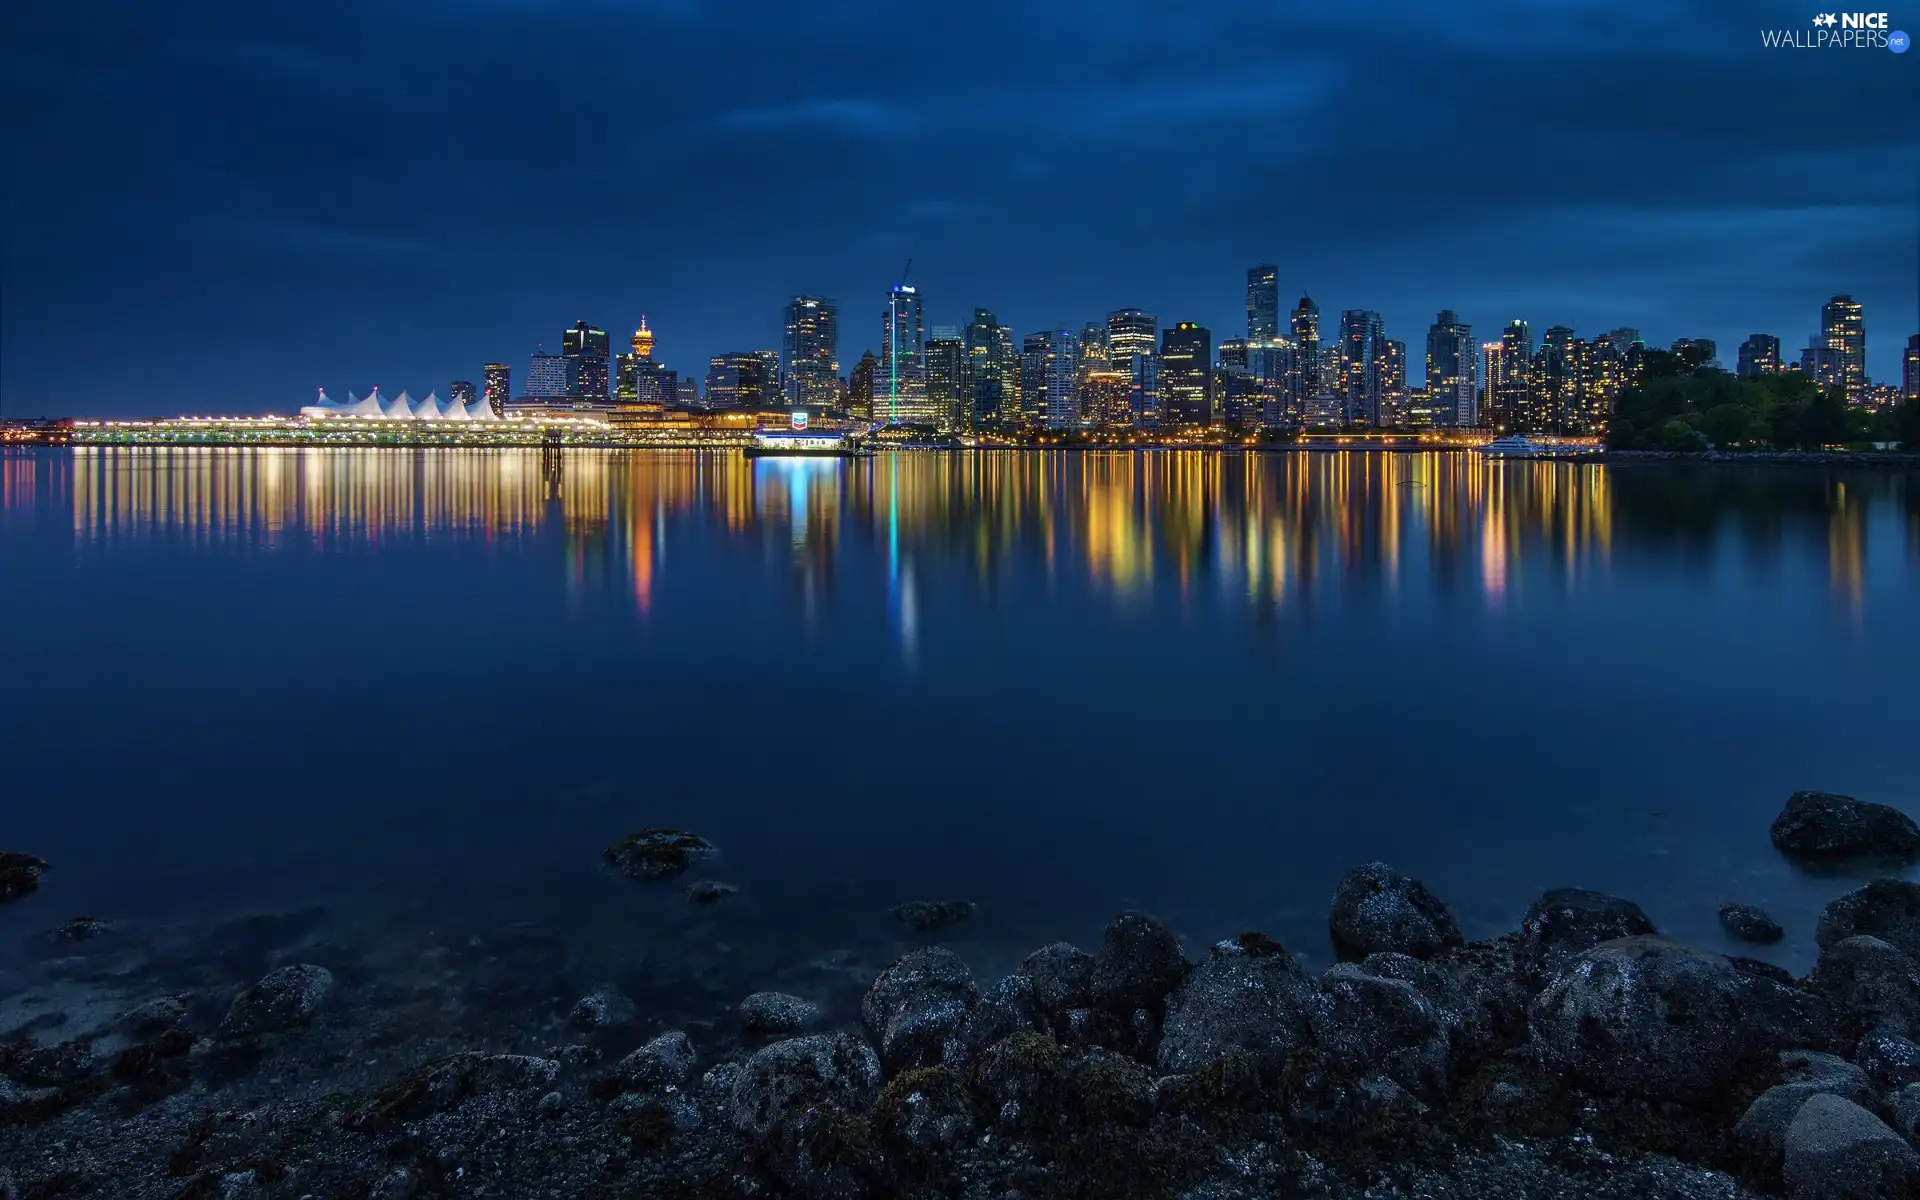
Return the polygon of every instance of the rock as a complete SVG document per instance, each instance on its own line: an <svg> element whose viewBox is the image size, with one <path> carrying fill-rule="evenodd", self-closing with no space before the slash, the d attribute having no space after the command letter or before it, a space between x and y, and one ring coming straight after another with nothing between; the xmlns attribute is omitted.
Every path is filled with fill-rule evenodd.
<svg viewBox="0 0 1920 1200"><path fill-rule="evenodd" d="M1890 878L1875 880L1830 902L1822 909L1816 929L1816 942L1822 951L1848 938L1863 935L1875 936L1911 956L1920 958L1920 884Z"/></svg>
<svg viewBox="0 0 1920 1200"><path fill-rule="evenodd" d="M945 1066L905 1072L888 1083L875 1105L872 1124L884 1145L928 1157L961 1145L973 1134L974 1125L971 1107L957 1072Z"/></svg>
<svg viewBox="0 0 1920 1200"><path fill-rule="evenodd" d="M100 918L84 915L73 918L57 928L48 932L46 937L49 942L57 944L68 944L89 941L100 937L111 931L112 923Z"/></svg>
<svg viewBox="0 0 1920 1200"><path fill-rule="evenodd" d="M141 1004L125 1013L115 1021L115 1026L136 1036L144 1036L167 1029L179 1027L187 1018L187 1003L192 997L189 992L159 997Z"/></svg>
<svg viewBox="0 0 1920 1200"><path fill-rule="evenodd" d="M43 1047L26 1042L0 1044L0 1074L20 1083L35 1086L55 1086L77 1082L90 1076L96 1068L97 1060L90 1043L81 1039Z"/></svg>
<svg viewBox="0 0 1920 1200"><path fill-rule="evenodd" d="M1875 1030L1862 1037L1854 1049L1854 1061L1868 1076L1877 1091L1884 1093L1895 1092L1911 1084L1920 1083L1920 1046L1907 1038L1885 1030Z"/></svg>
<svg viewBox="0 0 1920 1200"><path fill-rule="evenodd" d="M1756 907L1735 903L1728 903L1721 907L1718 914L1720 923L1732 936L1745 941L1764 944L1778 942L1784 938L1784 929L1777 921L1764 911Z"/></svg>
<svg viewBox="0 0 1920 1200"><path fill-rule="evenodd" d="M1840 1015L1843 1032L1850 1040L1876 1028L1909 1035L1920 1029L1920 962L1878 937L1859 934L1824 947L1810 981L1814 992L1832 1003Z"/></svg>
<svg viewBox="0 0 1920 1200"><path fill-rule="evenodd" d="M1635 903L1602 893L1580 889L1553 889L1532 904L1524 916L1515 955L1521 975L1538 984L1558 974L1573 958L1601 943L1619 938L1657 934L1654 925Z"/></svg>
<svg viewBox="0 0 1920 1200"><path fill-rule="evenodd" d="M578 1001L569 1013L568 1023L577 1028L593 1030L630 1023L635 1015L635 1005L612 983L603 983Z"/></svg>
<svg viewBox="0 0 1920 1200"><path fill-rule="evenodd" d="M1578 1085L1592 1091L1687 1103L1706 1101L1734 1088L1756 1059L1772 1059L1783 1050L1826 1045L1833 1019L1826 1003L1793 989L1737 972L1724 958L1654 936L1639 936L1606 942L1581 954L1536 997L1529 1009L1530 1040L1546 1066L1565 1072Z"/></svg>
<svg viewBox="0 0 1920 1200"><path fill-rule="evenodd" d="M929 932L945 928L968 919L977 906L969 900L948 901L911 901L891 909L892 916L916 931Z"/></svg>
<svg viewBox="0 0 1920 1200"><path fill-rule="evenodd" d="M1353 1074L1381 1074L1414 1096L1437 1096L1445 1092L1449 1076L1449 1041L1444 1020L1434 1005L1406 980L1374 975L1360 965L1343 962L1324 972L1319 981L1320 1002L1310 1009L1314 1037L1322 1059Z"/></svg>
<svg viewBox="0 0 1920 1200"><path fill-rule="evenodd" d="M368 1195L370 1200L409 1200L419 1194L422 1186L422 1177L417 1173L404 1166L393 1170L376 1183Z"/></svg>
<svg viewBox="0 0 1920 1200"><path fill-rule="evenodd" d="M958 1070L989 1045L1021 1032L1040 1032L1049 1028L1049 1015L1040 1004L1032 979L1016 974L1001 979L986 989L968 1011L952 1037L946 1041L942 1054L944 1061Z"/></svg>
<svg viewBox="0 0 1920 1200"><path fill-rule="evenodd" d="M564 1112L566 1107L565 1097L558 1091L553 1091L543 1095L537 1106L538 1111L547 1116L557 1116Z"/></svg>
<svg viewBox="0 0 1920 1200"><path fill-rule="evenodd" d="M1868 1110L1840 1096L1823 1094L1807 1098L1790 1124L1785 1137L1785 1160L1782 1174L1788 1194L1794 1200L1871 1200L1908 1195L1920 1176L1920 1155Z"/></svg>
<svg viewBox="0 0 1920 1200"><path fill-rule="evenodd" d="M111 1076L141 1097L151 1099L170 1094L185 1086L191 1070L190 1053L194 1043L192 1035L182 1030L175 1029L164 1032L151 1041L128 1047L116 1057L110 1069Z"/></svg>
<svg viewBox="0 0 1920 1200"><path fill-rule="evenodd" d="M603 854L605 861L622 875L630 879L655 880L676 876L715 854L715 847L704 838L686 831L666 828L647 828L634 833L608 847Z"/></svg>
<svg viewBox="0 0 1920 1200"><path fill-rule="evenodd" d="M559 1074L560 1063L550 1059L508 1054L490 1055L470 1052L431 1062L405 1074L353 1111L346 1120L349 1128L366 1131L382 1129L401 1122L421 1119L453 1108L475 1096L498 1091L517 1090L546 1092Z"/></svg>
<svg viewBox="0 0 1920 1200"><path fill-rule="evenodd" d="M1010 1128L1022 1127L1058 1107L1067 1067L1067 1056L1055 1040L1043 1034L1025 1033L994 1044L975 1059L968 1073L968 1085L982 1100L985 1112L997 1114L999 1123Z"/></svg>
<svg viewBox="0 0 1920 1200"><path fill-rule="evenodd" d="M947 1039L953 1035L977 999L979 992L966 965L951 951L937 948L914 951L904 956L878 975L861 1002L862 1021L878 1046L880 1058L890 1072L940 1063Z"/></svg>
<svg viewBox="0 0 1920 1200"><path fill-rule="evenodd" d="M684 1084L695 1061L695 1051L686 1034L680 1031L672 1031L659 1035L621 1059L614 1067L614 1074L628 1091L660 1090Z"/></svg>
<svg viewBox="0 0 1920 1200"><path fill-rule="evenodd" d="M1332 903L1330 926L1335 949L1345 959L1359 960L1375 952L1396 952L1423 959L1464 943L1457 922L1448 908L1421 883L1377 861L1350 870L1340 881Z"/></svg>
<svg viewBox="0 0 1920 1200"><path fill-rule="evenodd" d="M1872 1087L1865 1071L1833 1055L1796 1049L1780 1055L1783 1082L1767 1090L1753 1101L1734 1129L1734 1138L1751 1152L1776 1162L1783 1152L1787 1130L1803 1103L1815 1094L1837 1095L1866 1106L1874 1103Z"/></svg>
<svg viewBox="0 0 1920 1200"><path fill-rule="evenodd" d="M1166 1073L1188 1073L1232 1052L1245 1052L1258 1061L1276 1065L1306 1041L1310 1032L1309 1015L1317 997L1314 981L1282 947L1248 953L1243 940L1217 944L1206 959L1183 982L1168 1003L1158 1051L1159 1068Z"/></svg>
<svg viewBox="0 0 1920 1200"><path fill-rule="evenodd" d="M1911 1143L1920 1139L1920 1083L1912 1083L1900 1089L1890 1097L1887 1106L1893 1121L1894 1128Z"/></svg>
<svg viewBox="0 0 1920 1200"><path fill-rule="evenodd" d="M703 907L715 905L738 892L738 888L733 885L709 880L701 880L688 884L682 892L691 903Z"/></svg>
<svg viewBox="0 0 1920 1200"><path fill-rule="evenodd" d="M870 1106L878 1095L882 1068L871 1047L847 1034L818 1034L775 1042L754 1054L734 1079L730 1108L731 1121L739 1132L762 1135L793 1113L824 1104L860 1109Z"/></svg>
<svg viewBox="0 0 1920 1200"><path fill-rule="evenodd" d="M1158 1010L1191 969L1174 935L1158 919L1131 911L1116 918L1104 929L1100 947L1095 955L1090 978L1090 995L1093 1006L1128 1016L1136 1009Z"/></svg>
<svg viewBox="0 0 1920 1200"><path fill-rule="evenodd" d="M1920 854L1920 826L1905 814L1886 805L1859 801L1853 797L1803 790L1792 795L1771 826L1771 840L1781 852L1801 859L1826 860L1867 857L1907 860Z"/></svg>
<svg viewBox="0 0 1920 1200"><path fill-rule="evenodd" d="M1022 962L1019 973L1032 980L1038 1002L1051 1014L1063 1013L1070 1009L1088 1007L1092 1002L1093 957L1066 942L1057 942L1034 951Z"/></svg>
<svg viewBox="0 0 1920 1200"><path fill-rule="evenodd" d="M36 890L42 873L50 866L45 861L29 854L9 851L0 851L0 903L15 901Z"/></svg>
<svg viewBox="0 0 1920 1200"><path fill-rule="evenodd" d="M302 964L285 967L272 972L237 996L218 1029L217 1037L226 1040L292 1029L309 1023L333 988L333 974L324 967Z"/></svg>
<svg viewBox="0 0 1920 1200"><path fill-rule="evenodd" d="M831 1102L800 1109L769 1131L764 1143L764 1161L784 1188L777 1195L798 1200L859 1200L875 1194L882 1161L868 1120L860 1113Z"/></svg>
<svg viewBox="0 0 1920 1200"><path fill-rule="evenodd" d="M5 1078L0 1078L0 1125L32 1123L43 1119L60 1110L64 1104L64 1094L61 1088L51 1086L41 1087L26 1087Z"/></svg>
<svg viewBox="0 0 1920 1200"><path fill-rule="evenodd" d="M1725 956L1728 962L1735 970L1750 976L1789 986L1795 986L1797 981L1793 973L1777 965L1760 960L1739 956Z"/></svg>
<svg viewBox="0 0 1920 1200"><path fill-rule="evenodd" d="M775 1035L788 1036L809 1031L819 1025L822 1015L818 1006L804 999L787 994L769 991L754 993L741 1002L738 1009L742 1027L747 1033L759 1036Z"/></svg>

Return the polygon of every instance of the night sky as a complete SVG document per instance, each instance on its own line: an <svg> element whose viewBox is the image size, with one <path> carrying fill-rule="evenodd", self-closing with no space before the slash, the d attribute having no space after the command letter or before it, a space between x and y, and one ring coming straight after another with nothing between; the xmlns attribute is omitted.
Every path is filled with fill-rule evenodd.
<svg viewBox="0 0 1920 1200"><path fill-rule="evenodd" d="M1287 3L1111 2L742 4L676 0L339 0L303 5L243 0L11 3L0 26L0 115L5 127L3 398L8 415L292 411L315 389L428 393L498 358L523 382L529 353L581 317L624 339L645 312L667 365L701 374L711 353L778 345L782 302L799 291L840 300L842 373L877 339L884 294L909 256L932 323L962 323L978 304L1024 333L1134 305L1241 335L1246 266L1276 261L1285 305L1307 290L1333 324L1340 308L1377 308L1417 362L1436 309L1454 307L1483 341L1514 316L1585 333L1632 324L1659 346L1680 335L1716 337L1726 364L1749 331L1803 347L1829 294L1846 291L1865 304L1870 376L1897 381L1901 345L1919 327L1915 189L1920 186L1920 52L1761 49L1761 28L1811 29L1812 0ZM1920 33L1920 6L1890 23Z"/></svg>

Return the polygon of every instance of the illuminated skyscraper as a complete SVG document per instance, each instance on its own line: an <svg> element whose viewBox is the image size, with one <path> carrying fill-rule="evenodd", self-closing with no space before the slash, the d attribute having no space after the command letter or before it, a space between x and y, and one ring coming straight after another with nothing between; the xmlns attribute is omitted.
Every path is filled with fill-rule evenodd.
<svg viewBox="0 0 1920 1200"><path fill-rule="evenodd" d="M973 419L977 423L1002 422L1018 424L1018 412L1003 412L1004 383L999 345L999 327L996 316L989 310L975 308L972 320L965 330L966 377L968 381Z"/></svg>
<svg viewBox="0 0 1920 1200"><path fill-rule="evenodd" d="M698 380L690 375L680 378L676 382L676 392L678 400L678 406L687 409L698 408L700 399Z"/></svg>
<svg viewBox="0 0 1920 1200"><path fill-rule="evenodd" d="M449 389L449 397L450 401L464 408L470 408L473 404L477 394L475 385L472 381L460 380L451 381Z"/></svg>
<svg viewBox="0 0 1920 1200"><path fill-rule="evenodd" d="M876 415L874 411L876 378L879 370L879 361L870 349L863 353L850 374L848 385L848 407L854 415L863 419L875 419Z"/></svg>
<svg viewBox="0 0 1920 1200"><path fill-rule="evenodd" d="M751 351L736 351L714 356L710 361L706 384L706 407L713 410L758 409L769 407L777 392L769 375L765 354L771 352Z"/></svg>
<svg viewBox="0 0 1920 1200"><path fill-rule="evenodd" d="M526 397L538 400L561 400L576 395L575 382L579 360L563 355L551 355L538 348L531 359L527 380Z"/></svg>
<svg viewBox="0 0 1920 1200"><path fill-rule="evenodd" d="M1044 393L1038 404L1048 428L1058 430L1076 428L1080 422L1079 373L1080 350L1078 334L1063 328L1042 335L1045 340Z"/></svg>
<svg viewBox="0 0 1920 1200"><path fill-rule="evenodd" d="M1905 397L1912 399L1920 399L1920 333L1909 336L1904 354L1902 392Z"/></svg>
<svg viewBox="0 0 1920 1200"><path fill-rule="evenodd" d="M1718 368L1717 343L1714 339L1700 338L1677 338L1671 345L1672 352L1687 361L1700 368Z"/></svg>
<svg viewBox="0 0 1920 1200"><path fill-rule="evenodd" d="M1161 386L1165 397L1166 419L1171 424L1206 427L1212 424L1215 417L1211 331L1193 322L1182 322L1163 332L1161 351Z"/></svg>
<svg viewBox="0 0 1920 1200"><path fill-rule="evenodd" d="M611 399L610 378L610 342L605 331L588 325L583 321L577 321L574 327L563 332L563 356L576 360L571 379L572 389L568 394L576 399L594 403L606 403Z"/></svg>
<svg viewBox="0 0 1920 1200"><path fill-rule="evenodd" d="M1319 393L1321 351L1319 327L1320 308L1307 296L1303 295L1293 311L1290 321L1294 351L1293 405L1301 421L1307 420L1310 400Z"/></svg>
<svg viewBox="0 0 1920 1200"><path fill-rule="evenodd" d="M1839 356L1840 386L1845 389L1847 402L1855 406L1865 404L1867 387L1866 364L1866 340L1862 306L1848 295L1835 295L1821 310L1821 341Z"/></svg>
<svg viewBox="0 0 1920 1200"><path fill-rule="evenodd" d="M1131 402L1133 382L1130 372L1110 370L1093 370L1086 373L1081 382L1081 392L1085 420L1097 428L1108 429L1125 428L1134 423Z"/></svg>
<svg viewBox="0 0 1920 1200"><path fill-rule="evenodd" d="M1479 425L1477 382L1477 355L1470 326L1460 321L1453 310L1441 310L1430 328L1427 342L1426 387L1436 424L1449 427L1467 428Z"/></svg>
<svg viewBox="0 0 1920 1200"><path fill-rule="evenodd" d="M1379 425L1392 425L1405 423L1407 404L1406 346L1402 340L1384 339L1382 345L1380 379L1381 409Z"/></svg>
<svg viewBox="0 0 1920 1200"><path fill-rule="evenodd" d="M837 402L839 384L837 306L830 298L795 296L786 305L784 340L782 354L785 366L781 387L786 403L791 406L833 407Z"/></svg>
<svg viewBox="0 0 1920 1200"><path fill-rule="evenodd" d="M1379 426L1381 422L1381 371L1385 339L1382 319L1378 313L1368 310L1346 310L1342 313L1340 330L1341 374L1336 386L1336 394L1340 397L1343 423Z"/></svg>
<svg viewBox="0 0 1920 1200"><path fill-rule="evenodd" d="M510 365L501 363L488 363L483 368L484 397L495 416L504 416L506 403L512 398Z"/></svg>
<svg viewBox="0 0 1920 1200"><path fill-rule="evenodd" d="M966 351L964 342L957 337L935 336L926 343L927 383L929 402L940 414L941 427L948 429L962 429L968 427L971 408L965 386ZM935 326L936 332L958 332L949 327Z"/></svg>
<svg viewBox="0 0 1920 1200"><path fill-rule="evenodd" d="M1490 423L1502 431L1525 431L1545 428L1533 423L1532 400L1530 393L1534 348L1530 325L1525 320L1513 319L1503 330L1501 338L1500 375L1486 378Z"/></svg>
<svg viewBox="0 0 1920 1200"><path fill-rule="evenodd" d="M1260 404L1259 424L1274 429L1296 423L1291 400L1291 386L1293 367L1293 345L1288 339L1277 338L1268 341L1250 343L1246 350L1247 369L1258 388Z"/></svg>
<svg viewBox="0 0 1920 1200"><path fill-rule="evenodd" d="M1280 312L1277 282L1277 265L1268 263L1256 265L1247 270L1246 318L1246 337L1249 342L1264 342L1280 337Z"/></svg>
<svg viewBox="0 0 1920 1200"><path fill-rule="evenodd" d="M1035 416L1033 405L1023 391L1019 368L1019 358L1012 327L1002 323L995 331L995 354L999 364L1002 392L1002 412L1012 413L1015 423L1031 423Z"/></svg>
<svg viewBox="0 0 1920 1200"><path fill-rule="evenodd" d="M927 400L924 352L925 325L922 299L914 287L897 283L890 288L883 320L880 374L876 381L876 417L890 421L935 424L938 420Z"/></svg>
<svg viewBox="0 0 1920 1200"><path fill-rule="evenodd" d="M1249 343L1247 339L1233 338L1222 341L1217 350L1217 365L1243 370L1247 370Z"/></svg>
<svg viewBox="0 0 1920 1200"><path fill-rule="evenodd" d="M1030 334L1023 339L1019 361L1019 379L1023 413L1030 413L1037 408L1044 420L1045 400L1049 351L1048 335L1043 332Z"/></svg>
<svg viewBox="0 0 1920 1200"><path fill-rule="evenodd" d="M759 379L760 384L757 407L766 408L776 407L783 403L781 388L783 378L779 352L770 348L753 351L761 364Z"/></svg>
<svg viewBox="0 0 1920 1200"><path fill-rule="evenodd" d="M1753 378L1778 374L1781 370L1780 341L1776 336L1756 333L1751 335L1741 343L1738 353L1737 374L1742 377Z"/></svg>
<svg viewBox="0 0 1920 1200"><path fill-rule="evenodd" d="M1108 313L1106 321L1108 346L1115 366L1131 362L1135 355L1151 355L1157 352L1158 330L1155 315L1136 308L1123 308Z"/></svg>
<svg viewBox="0 0 1920 1200"><path fill-rule="evenodd" d="M1087 322L1079 333L1079 371L1082 377L1091 372L1112 369L1112 362L1107 329L1103 323Z"/></svg>

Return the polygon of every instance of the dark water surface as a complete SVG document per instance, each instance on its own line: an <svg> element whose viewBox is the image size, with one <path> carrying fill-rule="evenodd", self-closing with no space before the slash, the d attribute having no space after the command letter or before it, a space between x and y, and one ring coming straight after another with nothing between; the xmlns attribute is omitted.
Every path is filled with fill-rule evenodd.
<svg viewBox="0 0 1920 1200"><path fill-rule="evenodd" d="M609 878L598 851L634 827L680 824L724 848L712 874L743 889L715 922L803 957L861 938L900 937L885 910L905 899L967 897L984 905L966 934L993 961L1062 936L1086 944L1120 907L1155 910L1195 943L1258 927L1324 961L1327 901L1345 868L1378 857L1427 880L1478 937L1509 929L1543 888L1586 885L1637 899L1667 933L1729 951L1713 914L1729 898L1768 906L1790 931L1766 957L1804 970L1817 906L1855 881L1806 874L1775 856L1766 827L1790 791L1809 786L1920 808L1913 739L1920 674L1920 477L1810 469L1489 463L1466 454L927 454L817 464L690 453L76 449L0 456L1 844L53 862L38 896L0 910L0 942L12 943L81 911L132 921L308 904L477 929L524 918L610 945L682 916L677 894Z"/></svg>

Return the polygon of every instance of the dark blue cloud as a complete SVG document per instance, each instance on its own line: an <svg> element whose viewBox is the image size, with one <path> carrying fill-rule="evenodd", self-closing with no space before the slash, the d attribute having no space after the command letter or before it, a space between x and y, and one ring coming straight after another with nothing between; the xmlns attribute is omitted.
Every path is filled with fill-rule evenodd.
<svg viewBox="0 0 1920 1200"><path fill-rule="evenodd" d="M1725 349L1756 329L1803 345L1828 294L1848 291L1866 304L1872 374L1894 376L1899 346L1915 328L1920 58L1871 52L1762 50L1761 27L1804 28L1805 5L1488 0L1445 5L1113 2L973 6L496 0L297 6L197 0L166 4L19 5L0 53L0 127L7 137L0 375L8 411L89 412L286 409L326 386L438 389L494 358L516 363L579 316L622 332L646 313L668 361L686 370L722 349L776 345L780 303L795 291L834 294L843 306L843 366L875 339L884 290L910 255L933 321L958 321L982 305L1022 330L1085 321L1132 303L1237 332L1245 265L1276 260L1285 290L1309 290L1325 309L1375 307L1416 348L1437 308L1456 307L1486 335L1507 319L1718 338Z"/></svg>

